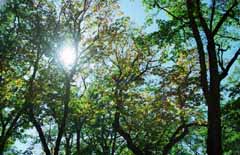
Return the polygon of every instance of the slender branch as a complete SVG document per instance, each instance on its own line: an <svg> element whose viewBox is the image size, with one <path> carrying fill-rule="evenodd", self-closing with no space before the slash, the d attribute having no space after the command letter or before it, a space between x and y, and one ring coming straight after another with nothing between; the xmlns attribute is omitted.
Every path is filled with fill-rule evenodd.
<svg viewBox="0 0 240 155"><path fill-rule="evenodd" d="M219 36L223 38L230 39L236 41L240 41L240 38L232 37L234 36L229 36L221 34L216 34Z"/></svg>
<svg viewBox="0 0 240 155"><path fill-rule="evenodd" d="M163 155L167 155L170 151L172 147L186 136L189 132L189 128L195 126L208 126L206 125L208 124L204 123L193 122L188 124L183 124L178 127L171 137L169 143L166 144L163 149Z"/></svg>
<svg viewBox="0 0 240 155"><path fill-rule="evenodd" d="M212 33L208 27L208 26L205 19L204 18L201 12L200 5L200 0L197 0L196 3L196 8L198 9L196 9L199 19L200 23L203 28L204 32L205 33L208 40L209 40L209 39L212 35Z"/></svg>
<svg viewBox="0 0 240 155"><path fill-rule="evenodd" d="M224 67L223 62L224 64L223 57L223 52L228 50L226 49L221 48L221 45L220 44L216 44L217 48L218 46L218 52L217 50L218 54L217 52L219 67L220 65L220 67L223 72L225 68Z"/></svg>
<svg viewBox="0 0 240 155"><path fill-rule="evenodd" d="M213 22L214 18L215 10L216 0L212 0L212 8L210 22L210 30L212 31Z"/></svg>
<svg viewBox="0 0 240 155"><path fill-rule="evenodd" d="M240 47L235 54L229 62L224 70L220 75L220 80L222 80L227 76L229 71L231 67L237 59L240 54Z"/></svg>
<svg viewBox="0 0 240 155"><path fill-rule="evenodd" d="M178 17L171 12L165 8L160 6L160 4L155 0L154 2L154 6L155 6L164 11L168 14L174 18L178 20L181 20L182 22L183 19L179 17ZM186 24L188 23L183 22Z"/></svg>
<svg viewBox="0 0 240 155"><path fill-rule="evenodd" d="M220 67L223 72L224 70L225 69L223 65L222 54L223 52L222 51L218 51L218 55L217 53L218 58L218 62ZM221 53L221 57L220 55Z"/></svg>
<svg viewBox="0 0 240 155"><path fill-rule="evenodd" d="M7 130L5 135L7 138L10 137L11 133L12 135L12 130L13 130L16 125L17 127L17 123L20 117L25 109L26 108L23 108L19 110L15 116L8 129Z"/></svg>
<svg viewBox="0 0 240 155"><path fill-rule="evenodd" d="M224 13L222 17L217 24L214 30L213 31L213 36L217 34L218 31L223 24L229 16L234 7L236 7L238 4L237 0L235 0L232 6Z"/></svg>

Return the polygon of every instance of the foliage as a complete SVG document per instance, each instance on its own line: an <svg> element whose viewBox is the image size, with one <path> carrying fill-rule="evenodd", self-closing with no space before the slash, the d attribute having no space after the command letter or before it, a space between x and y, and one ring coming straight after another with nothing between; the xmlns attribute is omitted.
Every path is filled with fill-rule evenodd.
<svg viewBox="0 0 240 155"><path fill-rule="evenodd" d="M56 155L61 154L72 155L86 154L109 155L117 155L200 154L206 154L207 124L207 94L202 90L202 83L199 79L202 75L202 65L199 61L199 48L194 41L191 28L189 24L188 9L184 1L168 1L142 0L149 12L157 7L157 13L167 12L168 16L164 19L157 19L158 30L152 33L145 33L144 30L133 26L130 18L122 15L117 0L64 0L60 1L44 0L9 0L0 11L0 142L0 154L32 154L37 149L31 146L25 150L21 150L21 146L17 146L20 142L26 145L35 144L42 147L37 148L38 154ZM239 134L239 98L238 86L239 82L237 73L234 73L223 86L226 94L221 96L226 103L222 107L222 123L223 149L225 154L232 154L238 152ZM223 57L226 52L235 49L231 46L238 43L238 31L239 23L235 22L240 18L233 16L240 11L236 8L214 39L218 53L218 68L225 74L228 64ZM205 0L201 5L201 11L208 23L214 27L221 18L223 6L230 7L234 1L226 2L217 2L214 21L210 24L211 19L209 5ZM71 65L67 66L59 59L60 51L66 46L71 46L76 56ZM197 20L204 47L207 51L206 36L202 35L205 31ZM212 75L208 72L206 76L208 82ZM197 17L197 10L193 10L193 15ZM212 67L205 64L207 71ZM149 25L154 21L147 20ZM157 18L151 16L152 20ZM207 52L203 53L207 57Z"/></svg>

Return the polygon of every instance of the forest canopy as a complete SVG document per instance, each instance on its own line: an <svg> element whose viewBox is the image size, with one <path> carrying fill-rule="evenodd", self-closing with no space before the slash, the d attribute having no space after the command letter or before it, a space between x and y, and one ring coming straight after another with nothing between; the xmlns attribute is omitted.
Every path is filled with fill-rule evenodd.
<svg viewBox="0 0 240 155"><path fill-rule="evenodd" d="M223 155L235 155L240 154L240 28L240 9L239 0L168 0L134 0L145 8L147 16L143 26L136 25L132 19L123 13L119 0L5 0L0 2L0 155L124 155ZM151 31L146 30L151 27Z"/></svg>

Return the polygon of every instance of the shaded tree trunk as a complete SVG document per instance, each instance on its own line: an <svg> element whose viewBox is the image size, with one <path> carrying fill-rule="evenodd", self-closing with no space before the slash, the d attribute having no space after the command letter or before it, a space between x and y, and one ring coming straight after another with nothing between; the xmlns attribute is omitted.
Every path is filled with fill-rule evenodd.
<svg viewBox="0 0 240 155"><path fill-rule="evenodd" d="M120 125L119 118L120 120L120 112L116 112L115 117L114 125L113 126L116 131L117 132L125 139L127 143L127 147L136 155L144 155L144 154L133 142L130 135L124 131Z"/></svg>
<svg viewBox="0 0 240 155"><path fill-rule="evenodd" d="M29 118L30 120L33 124L38 133L40 140L42 144L43 149L46 155L51 155L51 152L46 141L46 139L43 131L40 124L39 123L36 119L33 113L32 107L29 112Z"/></svg>
<svg viewBox="0 0 240 155"><path fill-rule="evenodd" d="M65 92L63 100L64 110L64 112L61 123L59 127L57 138L55 143L54 154L54 155L58 155L60 147L61 141L62 138L65 131L65 128L68 115L69 109L70 92L71 84L71 76L66 75L65 88Z"/></svg>
<svg viewBox="0 0 240 155"><path fill-rule="evenodd" d="M190 28L192 29L193 35L197 44L197 47L199 55L200 66L201 74L200 72L201 82L201 86L205 97L208 110L208 126L207 147L207 151L208 155L222 155L221 136L221 123L220 100L220 77L218 69L218 65L217 54L215 47L214 37L214 33L209 29L205 20L202 16L200 8L200 1L187 0L187 4L188 14L190 21ZM208 41L207 46L208 59L209 69L209 73L210 81L207 80L207 71L205 55L203 42L201 38L199 29L195 19L194 13L196 13L198 19L202 27Z"/></svg>
<svg viewBox="0 0 240 155"><path fill-rule="evenodd" d="M41 125L35 117L34 112L34 106L32 102L33 102L35 94L33 93L35 92L34 87L34 82L38 69L39 62L41 57L40 51L41 51L39 46L38 45L38 49L36 61L34 63L34 68L33 73L29 81L29 85L28 92L25 97L26 101L26 105L28 113L27 114L29 118L29 119L34 126L37 131L39 135L40 140L42 144L43 149L46 155L51 155L50 149L49 148L43 131L41 127Z"/></svg>
<svg viewBox="0 0 240 155"><path fill-rule="evenodd" d="M81 131L79 130L77 130L77 138L76 136L77 140L77 146L76 144L77 150L77 155L80 155L80 150L81 152L80 147L80 143Z"/></svg>
<svg viewBox="0 0 240 155"><path fill-rule="evenodd" d="M2 136L1 138L0 147L0 155L4 155L4 152L6 141L2 140Z"/></svg>
<svg viewBox="0 0 240 155"><path fill-rule="evenodd" d="M22 107L17 113L16 115L15 115L12 122L8 122L6 123L2 122L2 132L0 138L0 155L4 154L4 152L5 146L9 137L11 137L11 136L13 132L13 130L15 130L16 129L18 125L17 126L18 121L22 114L24 109L26 108L24 107ZM13 116L10 115L9 117L13 117ZM7 126L7 125L9 125L8 129Z"/></svg>
<svg viewBox="0 0 240 155"><path fill-rule="evenodd" d="M221 118L220 107L220 99L217 99L217 97L210 97L208 104L208 128L207 145L207 151L208 155L220 155L222 154L221 141L221 121L220 116Z"/></svg>
<svg viewBox="0 0 240 155"><path fill-rule="evenodd" d="M77 155L80 155L81 153L81 146L80 148L81 144L81 130L85 120L85 118L81 119L80 117L75 123L76 123L76 135L77 133L76 138L76 151Z"/></svg>
<svg viewBox="0 0 240 155"><path fill-rule="evenodd" d="M80 155L80 150L81 152L80 147L80 139L81 133L81 129L78 129L77 127L77 134L76 139L76 143L77 155Z"/></svg>
<svg viewBox="0 0 240 155"><path fill-rule="evenodd" d="M207 146L207 151L208 155L221 155L222 153L221 138L221 119L220 98L220 81L218 67L217 52L216 52L214 40L212 35L210 33L207 37L208 39L208 43L207 47L209 58L209 62L210 80L209 97L206 99L208 108L208 127Z"/></svg>
<svg viewBox="0 0 240 155"><path fill-rule="evenodd" d="M115 153L115 148L117 136L117 134L114 130L114 135L112 145L112 150L111 155L114 155Z"/></svg>
<svg viewBox="0 0 240 155"><path fill-rule="evenodd" d="M66 134L65 137L66 141L65 148L65 155L71 155L71 145L70 141L71 139L71 135L67 136Z"/></svg>

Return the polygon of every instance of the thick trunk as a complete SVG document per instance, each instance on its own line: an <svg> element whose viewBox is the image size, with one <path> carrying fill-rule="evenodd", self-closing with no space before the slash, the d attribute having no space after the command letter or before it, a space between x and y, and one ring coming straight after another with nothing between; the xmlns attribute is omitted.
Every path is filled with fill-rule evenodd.
<svg viewBox="0 0 240 155"><path fill-rule="evenodd" d="M221 120L220 103L220 99L219 95L215 96L210 96L207 105L208 103L208 128L207 145L207 151L208 155L220 155L222 154L221 139Z"/></svg>
<svg viewBox="0 0 240 155"><path fill-rule="evenodd" d="M218 64L217 55L215 47L215 44L213 36L207 36L208 40L208 44L207 46L209 58L209 62L210 80L210 86L209 95L206 101L207 101L208 111L208 128L207 147L207 151L208 155L221 155L222 153L221 138L221 122L220 101L220 78L218 70Z"/></svg>
<svg viewBox="0 0 240 155"><path fill-rule="evenodd" d="M221 118L220 109L220 76L218 70L218 63L216 50L215 48L214 35L217 32L211 32L208 28L206 23L200 12L200 6L199 1L187 0L187 4L188 14L190 21L190 25L189 25L192 30L197 45L199 56L201 72L201 86L207 103L208 109L208 128L207 147L207 151L208 155L222 155L221 138L221 121L220 116ZM199 28L196 21L195 22L196 17L194 13L198 14L197 18L198 18L200 22L206 36L208 42L207 47L208 58L209 66L209 71L210 83L207 79L207 74L205 54L204 49L203 42L201 38ZM194 8L195 5L199 8Z"/></svg>
<svg viewBox="0 0 240 155"><path fill-rule="evenodd" d="M116 111L114 117L113 128L115 131L115 132L119 133L120 136L123 137L127 144L128 149L129 149L136 155L144 155L144 154L140 148L134 143L129 133L125 132L120 123L120 111L122 108L122 102L121 97L122 93L121 90L117 90L115 91L116 99ZM119 87L118 84L120 83L117 83L117 88Z"/></svg>
<svg viewBox="0 0 240 155"><path fill-rule="evenodd" d="M221 118L220 99L220 88L219 77L217 69L217 66L216 66L211 69L210 70L210 88L209 95L206 99L208 108L208 127L207 146L207 151L208 155L220 155L222 154L221 135Z"/></svg>
<svg viewBox="0 0 240 155"><path fill-rule="evenodd" d="M34 82L38 69L38 64L41 57L40 51L42 50L38 49L36 61L34 63L34 70L32 75L29 81L29 86L28 91L25 97L26 102L25 105L28 113L27 114L29 118L29 119L34 126L37 131L39 135L40 140L44 151L46 155L51 155L50 149L49 148L43 131L41 127L41 125L35 117L34 112L34 107L32 102L34 98L35 94L34 86ZM23 110L25 109L24 107Z"/></svg>

